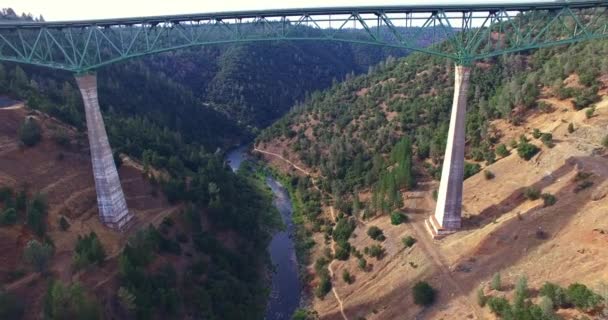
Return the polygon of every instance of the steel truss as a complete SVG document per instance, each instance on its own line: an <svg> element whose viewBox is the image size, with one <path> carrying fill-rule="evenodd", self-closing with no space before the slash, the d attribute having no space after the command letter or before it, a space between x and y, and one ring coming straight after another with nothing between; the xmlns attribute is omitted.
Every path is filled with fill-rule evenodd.
<svg viewBox="0 0 608 320"><path fill-rule="evenodd" d="M560 2L494 5L378 7L298 9L149 17L67 22L0 24L0 60L29 64L81 73L120 61L151 54L202 45L264 41L290 40L339 41L371 45L389 46L444 57L465 65L477 60L509 53L608 37L607 1L578 1L574 2Z"/></svg>

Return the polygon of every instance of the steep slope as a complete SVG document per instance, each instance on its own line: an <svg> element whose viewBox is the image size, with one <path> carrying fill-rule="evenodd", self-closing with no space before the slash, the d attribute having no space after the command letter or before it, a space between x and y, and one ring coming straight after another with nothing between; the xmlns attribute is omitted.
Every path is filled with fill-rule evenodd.
<svg viewBox="0 0 608 320"><path fill-rule="evenodd" d="M536 290L547 280L565 286L578 281L598 290L601 281L608 281L603 265L608 257L601 249L605 245L607 222L600 218L607 208L606 187L608 130L606 64L607 42L593 42L480 62L473 66L467 122L467 161L464 202L464 230L439 241L430 241L423 221L434 209L433 193L437 188L452 95L452 66L442 59L413 55L382 67L377 72L346 81L312 97L259 136L255 148L271 153L260 154L285 173L304 176L303 172L279 164L287 160L313 175L323 193L332 196L333 201L313 189L305 190L306 178L294 179L295 199L303 202L304 214L308 218L301 228L311 234L316 244L312 249L310 271L315 274L310 286L319 288L319 260L331 248L327 240L334 220L329 213L329 205L339 209L345 218L356 223L356 227L345 248L352 247L350 259L333 263L333 274L341 275L345 269L354 276L354 284L347 284L339 276L331 277L331 284L340 297L340 304L330 295L319 294L311 303L324 319L342 319L341 304L347 318L386 319L440 319L463 318L492 319L495 315L477 305L476 291L482 284L486 294L509 297L518 277L528 275L528 285ZM419 280L429 281L440 293L435 307L421 309L413 305L411 287ZM517 145L527 146L521 135L541 150L527 162L518 155ZM504 292L490 291L487 285L497 271L503 274ZM410 223L392 226L388 212L401 211L409 215ZM377 242L365 234L370 226L379 226L387 239ZM537 188L548 200L526 201L526 187ZM399 183L403 165L415 176L416 186ZM380 260L361 253L379 243L385 251ZM412 248L404 247L400 240L409 235L419 240ZM364 257L373 267L362 271L354 255ZM413 154L413 165L396 158L395 151L399 154ZM561 308L558 312L570 319L581 312ZM397 147L407 140L412 142L412 148ZM540 303L538 295L530 297L534 303ZM551 195L557 201L551 206Z"/></svg>
<svg viewBox="0 0 608 320"><path fill-rule="evenodd" d="M105 318L129 318L148 319L187 318L193 314L205 314L211 319L257 319L264 313L267 294L265 276L269 269L266 248L272 234L279 225L270 194L263 182L252 177L246 172L236 175L224 164L220 155L198 154L205 165L193 173L173 167L156 169L150 162L138 163L123 155L119 172L129 209L135 212L135 223L124 233L113 232L99 223L95 191L86 137L77 130L41 112L30 109L21 104L0 109L0 236L4 252L0 274L0 280L8 290L0 292L1 299L15 299L16 308L28 300L28 308L16 313L8 312L10 305L0 305L0 312L18 320L23 312L25 319L37 319L41 314L58 319L81 317L88 319ZM48 273L40 276L24 256L30 239L53 246ZM84 245L83 237L94 233L105 253L100 263L88 263L77 255ZM87 298L64 297L55 286L71 284L83 286L76 290ZM41 133L39 142L29 140L25 124L37 123ZM188 154L177 154L174 159L193 157ZM16 212L16 219L9 218L11 212ZM99 297L92 303L91 295Z"/></svg>
<svg viewBox="0 0 608 320"><path fill-rule="evenodd" d="M55 253L50 268L51 272L63 281L71 281L73 272L72 257L78 237L93 232L97 234L108 256L113 257L119 254L126 241L126 235L115 234L101 224L97 216L96 196L86 138L73 128L62 123L42 113L29 110L21 103L12 107L0 108L0 186L11 189L16 193L24 190L28 200L38 193L43 194L47 208L47 213L43 222L46 226L45 237L55 245ZM41 238L27 225L29 209L22 211L17 209L17 224L0 226L0 238L2 238L3 261L1 265L0 278L3 284L22 296L32 300L31 309L26 314L26 318L35 319L42 308L42 298L46 290L46 280L35 278L31 281L19 282L19 278L24 277L30 280L29 268L23 259L23 250L29 240ZM157 186L150 184L138 169L126 162L119 171L128 205L136 217L135 229L150 223L160 224L163 218L176 211L179 207L170 205ZM34 119L42 127L42 141L33 147L26 147L21 143L18 133L26 117ZM70 228L66 231L62 230L59 223L61 216L68 221ZM94 281L95 277L93 272L82 275L81 279ZM2 210L8 209L8 202L3 201Z"/></svg>

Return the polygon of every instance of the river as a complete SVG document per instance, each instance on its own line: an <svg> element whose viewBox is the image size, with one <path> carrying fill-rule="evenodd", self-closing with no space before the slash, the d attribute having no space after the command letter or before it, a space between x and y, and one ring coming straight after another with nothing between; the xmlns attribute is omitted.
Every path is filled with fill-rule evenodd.
<svg viewBox="0 0 608 320"><path fill-rule="evenodd" d="M266 183L271 189L274 195L274 204L280 213L286 228L284 231L277 232L273 237L268 248L275 271L272 275L272 286L265 317L266 320L288 320L299 305L301 294L301 286L298 275L298 267L293 239L295 229L292 220L292 205L287 190L277 181L271 177L266 177ZM228 154L226 158L233 171L237 171L241 164L246 157L247 147L243 146L232 150Z"/></svg>

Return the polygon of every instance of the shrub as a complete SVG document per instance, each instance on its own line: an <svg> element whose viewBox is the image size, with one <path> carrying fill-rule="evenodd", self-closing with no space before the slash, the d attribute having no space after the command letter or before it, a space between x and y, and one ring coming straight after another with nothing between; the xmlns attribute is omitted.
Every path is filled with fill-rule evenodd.
<svg viewBox="0 0 608 320"><path fill-rule="evenodd" d="M343 269L342 276L343 281L349 284L352 284L354 280L352 276L348 271L349 270L344 270Z"/></svg>
<svg viewBox="0 0 608 320"><path fill-rule="evenodd" d="M559 286L554 283L546 282L539 291L540 296L548 297L553 303L555 307L563 307L567 306L568 302L567 296L565 290Z"/></svg>
<svg viewBox="0 0 608 320"><path fill-rule="evenodd" d="M391 224L394 225L398 225L400 224L408 221L408 217L402 213L398 211L394 211L391 215Z"/></svg>
<svg viewBox="0 0 608 320"><path fill-rule="evenodd" d="M480 307L484 307L485 306L488 299L488 298L484 293L484 292L483 288L479 287L477 291L477 302Z"/></svg>
<svg viewBox="0 0 608 320"><path fill-rule="evenodd" d="M70 145L70 139L65 130L61 129L57 130L52 132L52 137L55 142L56 143L61 146L66 147Z"/></svg>
<svg viewBox="0 0 608 320"><path fill-rule="evenodd" d="M8 200L12 197L13 193L12 189L10 187L6 187L0 187L0 202L4 202Z"/></svg>
<svg viewBox="0 0 608 320"><path fill-rule="evenodd" d="M323 298L330 290L331 292L332 285L328 275L322 275L321 274L319 283L315 289L315 295L319 298Z"/></svg>
<svg viewBox="0 0 608 320"><path fill-rule="evenodd" d="M509 144L511 147L512 148L517 148L518 144L516 140L515 139L511 139L509 143Z"/></svg>
<svg viewBox="0 0 608 320"><path fill-rule="evenodd" d="M529 160L539 151L539 148L534 145L527 142L522 141L517 145L517 150L518 154L522 159Z"/></svg>
<svg viewBox="0 0 608 320"><path fill-rule="evenodd" d="M546 207L554 205L556 202L556 198L554 195L547 193L543 193L541 196L542 200L543 198L543 203L544 207Z"/></svg>
<svg viewBox="0 0 608 320"><path fill-rule="evenodd" d="M432 288L428 283L423 281L419 281L414 285L413 289L414 303L418 305L424 306L428 306L434 303L436 294L435 289Z"/></svg>
<svg viewBox="0 0 608 320"><path fill-rule="evenodd" d="M355 228L354 220L343 218L339 219L334 229L333 230L332 235L333 239L337 242L347 242Z"/></svg>
<svg viewBox="0 0 608 320"><path fill-rule="evenodd" d="M338 245L335 252L335 258L343 261L348 260L350 253L350 245L348 245L348 247L340 245ZM348 244L348 242L345 243Z"/></svg>
<svg viewBox="0 0 608 320"><path fill-rule="evenodd" d="M600 99L599 97L596 93L591 90L582 90L575 96L574 100L574 104L576 109L579 110L592 104L596 102Z"/></svg>
<svg viewBox="0 0 608 320"><path fill-rule="evenodd" d="M24 303L15 295L11 293L7 292L3 290L0 290L0 319L21 319L24 313Z"/></svg>
<svg viewBox="0 0 608 320"><path fill-rule="evenodd" d="M27 225L39 236L44 235L46 228L46 213L47 207L45 198L41 195L37 193L27 206Z"/></svg>
<svg viewBox="0 0 608 320"><path fill-rule="evenodd" d="M484 170L484 176L486 180L491 180L495 178L495 177L494 173L489 170Z"/></svg>
<svg viewBox="0 0 608 320"><path fill-rule="evenodd" d="M601 144L605 147L608 148L608 135L606 135L602 140Z"/></svg>
<svg viewBox="0 0 608 320"><path fill-rule="evenodd" d="M509 155L510 153L507 149L507 148L505 144L501 144L496 147L496 153L499 157L503 158Z"/></svg>
<svg viewBox="0 0 608 320"><path fill-rule="evenodd" d="M403 238L402 241L405 247L412 247L417 241L416 239L411 236L407 236Z"/></svg>
<svg viewBox="0 0 608 320"><path fill-rule="evenodd" d="M24 121L19 130L19 137L23 144L29 147L36 145L41 139L41 129L39 125L35 119L28 117Z"/></svg>
<svg viewBox="0 0 608 320"><path fill-rule="evenodd" d="M466 179L474 175L480 171L481 169L480 165L476 163L475 164L471 163L465 162L464 167L464 179Z"/></svg>
<svg viewBox="0 0 608 320"><path fill-rule="evenodd" d="M595 112L595 107L589 107L591 108L587 108L585 112L586 118L588 119L593 117Z"/></svg>
<svg viewBox="0 0 608 320"><path fill-rule="evenodd" d="M63 231L67 231L69 229L70 225L66 218L63 216L61 216L59 220L59 225L61 230Z"/></svg>
<svg viewBox="0 0 608 320"><path fill-rule="evenodd" d="M106 254L104 249L101 243L95 233L91 232L90 234L83 237L79 235L75 248L74 263L77 268L83 267L92 264L101 264L105 260Z"/></svg>
<svg viewBox="0 0 608 320"><path fill-rule="evenodd" d="M490 288L497 291L500 291L502 287L501 278L501 277L500 273L495 273L492 279Z"/></svg>
<svg viewBox="0 0 608 320"><path fill-rule="evenodd" d="M312 311L304 309L298 308L294 313L291 318L291 320L313 320L318 319L318 314L314 311Z"/></svg>
<svg viewBox="0 0 608 320"><path fill-rule="evenodd" d="M539 129L536 128L534 129L532 134L535 139L536 139L540 138L542 134Z"/></svg>
<svg viewBox="0 0 608 320"><path fill-rule="evenodd" d="M543 143L544 144L549 147L552 148L554 145L551 133L543 133L540 138Z"/></svg>
<svg viewBox="0 0 608 320"><path fill-rule="evenodd" d="M367 235L371 238L375 240L381 241L385 240L385 238L381 229L376 226L372 226L368 228Z"/></svg>
<svg viewBox="0 0 608 320"><path fill-rule="evenodd" d="M507 318L510 317L511 313L512 313L511 306L508 301L505 298L501 297L490 297L487 301L487 303L491 311L496 314L503 318Z"/></svg>
<svg viewBox="0 0 608 320"><path fill-rule="evenodd" d="M539 199L540 195L541 195L540 190L534 187L529 187L524 190L524 196L529 200L535 200Z"/></svg>
<svg viewBox="0 0 608 320"><path fill-rule="evenodd" d="M568 130L568 133L573 133L575 130L573 123L571 123L573 122L569 123L567 130Z"/></svg>
<svg viewBox="0 0 608 320"><path fill-rule="evenodd" d="M358 267L362 270L366 270L367 266L367 262L365 258L359 258L358 261Z"/></svg>
<svg viewBox="0 0 608 320"><path fill-rule="evenodd" d="M553 107L549 104L543 101L539 102L538 106L541 111L546 113L550 113L553 109Z"/></svg>
<svg viewBox="0 0 608 320"><path fill-rule="evenodd" d="M27 244L24 250L24 258L27 263L31 265L36 272L46 273L53 251L52 247L47 243L41 243L36 240L30 240Z"/></svg>
<svg viewBox="0 0 608 320"><path fill-rule="evenodd" d="M593 182L588 180L584 180L577 185L574 190L574 193L577 193L592 186L593 184Z"/></svg>
<svg viewBox="0 0 608 320"><path fill-rule="evenodd" d="M51 320L60 319L88 319L92 320L101 319L101 308L97 300L87 296L85 290L80 284L76 283L69 285L65 285L58 281L51 281L45 297L44 306L44 314L43 318Z"/></svg>
<svg viewBox="0 0 608 320"><path fill-rule="evenodd" d="M539 306L545 319L555 319L554 305L553 301L549 298L545 296L540 300Z"/></svg>
<svg viewBox="0 0 608 320"><path fill-rule="evenodd" d="M378 259L381 259L385 252L384 248L382 248L382 246L376 244L369 247L369 255Z"/></svg>
<svg viewBox="0 0 608 320"><path fill-rule="evenodd" d="M16 223L17 221L17 213L15 209L13 208L7 208L0 216L0 224L3 225L12 225Z"/></svg>
<svg viewBox="0 0 608 320"><path fill-rule="evenodd" d="M596 308L601 302L601 297L589 289L585 285L578 283L574 283L569 286L567 290L567 296L570 302L571 302L578 308L584 310L588 310Z"/></svg>

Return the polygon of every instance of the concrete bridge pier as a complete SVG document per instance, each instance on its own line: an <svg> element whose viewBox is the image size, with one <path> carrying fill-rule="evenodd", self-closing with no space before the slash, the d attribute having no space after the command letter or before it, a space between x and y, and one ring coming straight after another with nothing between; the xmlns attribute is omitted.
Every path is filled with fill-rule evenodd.
<svg viewBox="0 0 608 320"><path fill-rule="evenodd" d="M114 160L112 151L109 143L103 119L99 107L97 89L97 80L95 74L76 75L75 78L84 102L88 135L94 177L100 221L110 228L117 230L123 230L133 216L128 210Z"/></svg>
<svg viewBox="0 0 608 320"><path fill-rule="evenodd" d="M435 239L454 232L461 228L461 214L463 187L464 167L465 137L465 129L467 94L469 85L470 67L456 64L455 72L454 96L447 142L442 170L442 175L437 200L435 212L426 222L427 227Z"/></svg>

